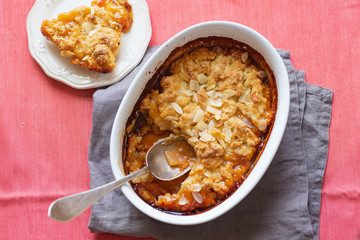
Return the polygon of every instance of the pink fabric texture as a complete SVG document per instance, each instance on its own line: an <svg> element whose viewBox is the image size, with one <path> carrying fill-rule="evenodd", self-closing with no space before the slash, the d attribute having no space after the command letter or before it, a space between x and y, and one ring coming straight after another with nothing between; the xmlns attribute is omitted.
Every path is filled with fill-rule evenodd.
<svg viewBox="0 0 360 240"><path fill-rule="evenodd" d="M1 0L0 5L0 40L1 44L0 117L0 239L135 239L129 237L107 234L91 234L87 227L90 211L88 210L78 218L69 223L57 223L47 218L47 209L52 201L62 196L90 189L89 171L87 162L92 113L92 95L95 90L75 90L48 77L29 54L26 30L26 18L35 0ZM305 71L307 83L324 86L334 91L330 137L329 155L323 184L320 220L320 239L358 239L360 232L360 110L360 102L358 98L358 84L360 73L357 62L360 55L359 21L360 11L360 2L356 0L312 1L233 1L229 0L217 1L211 0L205 1L147 0L151 17L153 34L150 45L159 45L181 30L194 24L211 20L225 20L237 22L249 26L264 35L274 46L291 52L291 59L295 67Z"/></svg>

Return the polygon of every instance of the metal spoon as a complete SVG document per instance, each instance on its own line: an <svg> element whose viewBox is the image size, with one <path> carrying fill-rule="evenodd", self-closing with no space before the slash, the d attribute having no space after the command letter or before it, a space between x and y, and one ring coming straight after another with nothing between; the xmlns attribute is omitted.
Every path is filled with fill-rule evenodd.
<svg viewBox="0 0 360 240"><path fill-rule="evenodd" d="M158 179L166 181L172 180L183 175L189 171L190 167L187 168L182 171L178 168L170 167L165 158L164 151L174 148L174 146L178 140L171 141L170 144L164 145L163 142L167 139L161 139L150 148L146 156L146 166L139 170L112 182L94 189L58 199L51 204L48 210L48 216L54 220L61 222L66 222L72 220L101 198L118 187L134 178L144 174L150 172Z"/></svg>

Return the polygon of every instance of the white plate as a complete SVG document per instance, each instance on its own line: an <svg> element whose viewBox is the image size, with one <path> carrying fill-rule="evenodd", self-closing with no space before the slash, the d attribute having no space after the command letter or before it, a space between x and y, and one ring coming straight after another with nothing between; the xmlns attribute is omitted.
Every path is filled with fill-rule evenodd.
<svg viewBox="0 0 360 240"><path fill-rule="evenodd" d="M151 37L152 32L149 13L148 6L145 0L128 0L133 10L133 24L131 29L127 34L122 34L121 43L119 51L116 55L116 68L110 73L104 74L91 71L84 67L79 67L78 65L70 64L70 58L62 57L58 48L55 44L49 41L41 34L40 28L43 20L57 18L59 13L66 12L71 10L78 6L84 5L91 6L91 0L37 0L28 15L27 20L27 29L29 49L32 56L39 64L48 76L77 89L84 89L95 88L110 85L119 81L129 73L141 60L146 50Z"/></svg>

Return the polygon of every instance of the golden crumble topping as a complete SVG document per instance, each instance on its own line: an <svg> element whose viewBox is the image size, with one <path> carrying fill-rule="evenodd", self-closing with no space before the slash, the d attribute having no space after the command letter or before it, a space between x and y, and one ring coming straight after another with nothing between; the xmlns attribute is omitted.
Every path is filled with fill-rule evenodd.
<svg viewBox="0 0 360 240"><path fill-rule="evenodd" d="M57 19L49 20L44 20L41 26L41 31L44 36L56 44L60 48L62 56L71 57L71 63L86 67L90 70L104 73L111 72L115 67L115 58L114 54L117 52L120 45L122 32L128 32L132 24L132 11L131 7L126 0L96 0L92 2L90 7L86 6L80 6L71 11L65 13L59 14Z"/></svg>
<svg viewBox="0 0 360 240"><path fill-rule="evenodd" d="M148 174L133 180L135 189L142 198L149 203L164 210L189 213L210 207L224 199L239 186L246 177L265 143L275 116L276 104L276 88L271 71L264 64L263 59L257 63L255 58L260 58L259 54L251 55L255 51L244 45L242 47L200 46L189 52L185 52L181 57L172 62L166 74L162 74L158 86L145 94L137 111L137 119L128 127L127 138L127 149L125 159L125 167L127 172L133 172L143 167L147 150L159 139L166 137L171 134L183 137L194 149L196 157L187 159L186 164L192 166L189 174L173 182L163 182ZM175 160L169 163L179 165L184 164Z"/></svg>

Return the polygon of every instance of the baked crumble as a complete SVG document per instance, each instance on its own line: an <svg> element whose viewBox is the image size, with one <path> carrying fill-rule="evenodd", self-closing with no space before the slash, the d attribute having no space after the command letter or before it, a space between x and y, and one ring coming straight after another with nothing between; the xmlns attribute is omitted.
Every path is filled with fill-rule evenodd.
<svg viewBox="0 0 360 240"><path fill-rule="evenodd" d="M192 166L189 174L170 182L161 181L149 174L144 175L133 180L134 187L138 194L148 203L163 210L186 213L191 213L208 208L222 201L238 187L244 180L259 156L266 141L275 117L276 105L276 87L271 70L267 66L263 58L252 49L244 44L239 47L201 44L193 50L187 51L170 63L166 73L160 74L160 78L150 91L145 92L136 112L136 117L128 124L124 162L125 169L128 173L141 169L145 164L145 157L148 150L156 141L169 135L182 136L195 151L196 156L177 161L176 157L169 164L181 168L183 164ZM213 42L221 38L214 38Z"/></svg>
<svg viewBox="0 0 360 240"><path fill-rule="evenodd" d="M61 51L61 55L67 57L71 58L70 63L86 67L90 70L105 73L111 72L115 67L115 54L118 50L121 42L121 34L130 30L133 21L132 8L126 0L96 0L91 3L91 6L81 6L76 8L71 11L65 13L59 14L57 19L43 21L41 27L42 34L49 40L55 43Z"/></svg>

